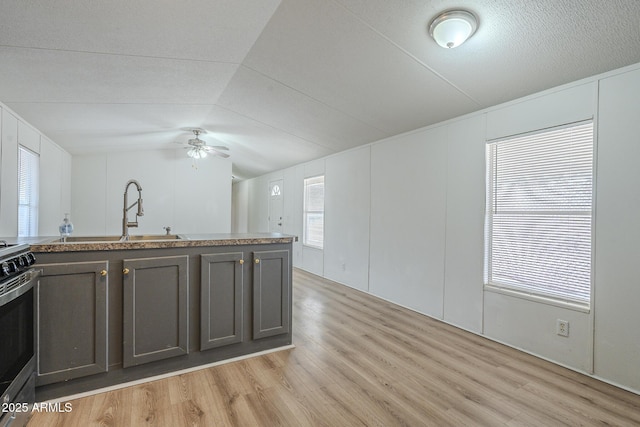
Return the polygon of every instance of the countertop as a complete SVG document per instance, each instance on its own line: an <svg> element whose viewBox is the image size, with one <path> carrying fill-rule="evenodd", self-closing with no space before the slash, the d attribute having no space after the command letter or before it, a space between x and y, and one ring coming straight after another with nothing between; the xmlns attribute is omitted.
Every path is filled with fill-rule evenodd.
<svg viewBox="0 0 640 427"><path fill-rule="evenodd" d="M96 241L66 242L61 242L59 237L52 236L21 238L4 238L9 243L30 243L32 252L67 252L90 251L125 250L136 249L177 248L207 246L231 246L257 244L293 243L295 236L276 233L214 233L212 234L181 234L179 239L164 240L160 239L155 240L109 241L99 241L97 236Z"/></svg>

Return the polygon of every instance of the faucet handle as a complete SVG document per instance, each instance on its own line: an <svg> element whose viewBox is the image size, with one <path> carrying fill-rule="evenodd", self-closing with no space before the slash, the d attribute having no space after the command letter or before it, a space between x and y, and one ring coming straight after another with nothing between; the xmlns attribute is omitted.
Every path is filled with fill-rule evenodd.
<svg viewBox="0 0 640 427"><path fill-rule="evenodd" d="M165 230L166 230L166 234L169 235L171 232L171 226L167 226L162 228Z"/></svg>

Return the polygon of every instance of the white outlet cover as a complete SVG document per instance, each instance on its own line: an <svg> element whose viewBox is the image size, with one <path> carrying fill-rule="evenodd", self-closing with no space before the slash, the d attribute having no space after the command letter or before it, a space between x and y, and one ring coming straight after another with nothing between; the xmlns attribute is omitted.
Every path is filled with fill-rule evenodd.
<svg viewBox="0 0 640 427"><path fill-rule="evenodd" d="M556 329L557 335L568 337L569 335L569 322L565 320L559 319L557 319Z"/></svg>

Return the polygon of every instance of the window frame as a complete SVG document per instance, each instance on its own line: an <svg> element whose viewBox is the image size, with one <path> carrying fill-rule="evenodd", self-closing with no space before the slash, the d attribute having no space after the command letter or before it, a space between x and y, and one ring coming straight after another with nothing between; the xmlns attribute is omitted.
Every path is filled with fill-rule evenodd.
<svg viewBox="0 0 640 427"><path fill-rule="evenodd" d="M596 187L596 163L597 141L596 125L594 119L588 119L534 131L486 141L486 197L485 224L484 289L490 291L584 312L588 313L593 303L594 287L595 223ZM588 211L581 211L576 209L575 213L566 216L571 218L582 217L584 223L588 223L589 231L588 238L589 250L588 257L583 257L583 260L588 258L589 265L588 272L588 286L584 286L584 280L581 289L589 291L586 299L575 296L564 296L550 292L551 286L547 287L547 293L539 290L544 288L531 285L521 287L513 284L507 284L493 281L492 262L494 219L494 200L496 191L492 167L491 146L527 137L545 136L553 132L590 124L591 128L590 147L591 151L590 174L590 205ZM535 271L543 271L545 275L550 274L548 269L541 268ZM556 211L551 209L552 214L560 216L561 209ZM519 213L524 216L525 209Z"/></svg>
<svg viewBox="0 0 640 427"><path fill-rule="evenodd" d="M302 240L303 246L320 250L324 250L324 235L325 227L324 229L325 209L325 174L321 174L304 178L303 185L303 238ZM310 182L322 178L323 195L322 193L322 209L308 209L308 189L310 185L318 185ZM308 229L308 219L309 215L322 215L322 241L318 244L310 243Z"/></svg>

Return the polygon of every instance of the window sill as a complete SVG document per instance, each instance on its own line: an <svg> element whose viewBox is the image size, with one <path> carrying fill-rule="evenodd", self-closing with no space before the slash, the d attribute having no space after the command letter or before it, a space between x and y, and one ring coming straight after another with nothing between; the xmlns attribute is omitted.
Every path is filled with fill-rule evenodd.
<svg viewBox="0 0 640 427"><path fill-rule="evenodd" d="M490 284L484 284L484 291L500 294L539 303L558 307L570 310L585 313L590 313L590 309L589 305L575 302L566 301L529 293L525 291L521 291L513 289L501 287Z"/></svg>
<svg viewBox="0 0 640 427"><path fill-rule="evenodd" d="M306 248L315 250L319 251L323 251L323 247L317 246L306 244L303 243L303 247Z"/></svg>

